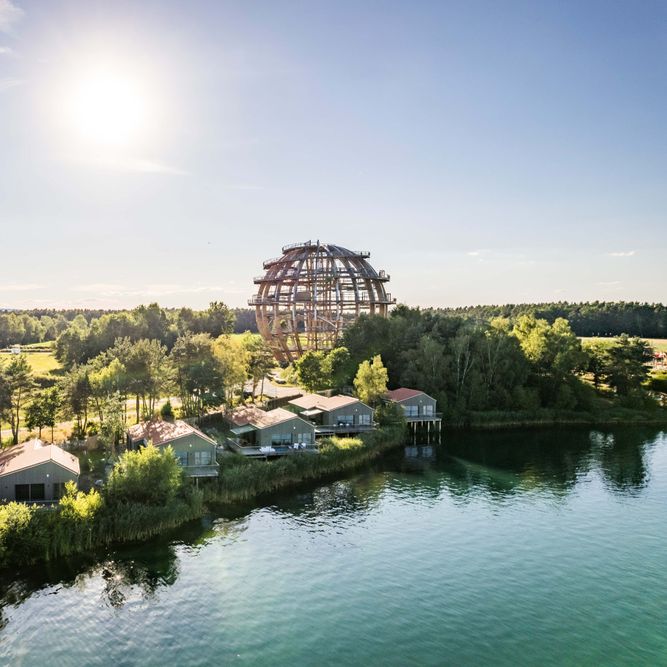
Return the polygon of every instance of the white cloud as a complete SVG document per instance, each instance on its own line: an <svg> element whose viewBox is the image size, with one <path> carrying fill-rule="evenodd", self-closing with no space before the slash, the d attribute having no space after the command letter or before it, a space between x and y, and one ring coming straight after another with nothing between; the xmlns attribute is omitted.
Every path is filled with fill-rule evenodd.
<svg viewBox="0 0 667 667"><path fill-rule="evenodd" d="M46 286L41 284L29 283L12 283L8 284L0 284L0 292L13 292L28 291L42 289Z"/></svg>
<svg viewBox="0 0 667 667"><path fill-rule="evenodd" d="M24 81L20 79L15 79L7 78L5 79L0 79L0 93L10 89L14 87L22 85Z"/></svg>
<svg viewBox="0 0 667 667"><path fill-rule="evenodd" d="M612 252L608 253L609 256L614 257L627 257L634 256L636 253L635 249L630 251L622 251Z"/></svg>
<svg viewBox="0 0 667 667"><path fill-rule="evenodd" d="M619 280L616 280L612 281L602 281L595 283L600 286L604 286L608 287L613 286L620 285L620 281Z"/></svg>
<svg viewBox="0 0 667 667"><path fill-rule="evenodd" d="M469 256L475 257L480 255L481 253L481 251L470 251L466 253Z"/></svg>
<svg viewBox="0 0 667 667"><path fill-rule="evenodd" d="M0 0L0 32L8 33L18 21L20 21L24 14L23 10L18 7L10 0Z"/></svg>
<svg viewBox="0 0 667 667"><path fill-rule="evenodd" d="M16 56L16 52L12 49L10 47L0 46L0 56Z"/></svg>

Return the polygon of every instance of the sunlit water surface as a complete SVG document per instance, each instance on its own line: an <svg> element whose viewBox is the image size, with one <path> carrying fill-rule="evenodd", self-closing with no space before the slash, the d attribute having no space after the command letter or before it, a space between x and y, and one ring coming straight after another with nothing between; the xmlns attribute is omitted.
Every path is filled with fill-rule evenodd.
<svg viewBox="0 0 667 667"><path fill-rule="evenodd" d="M274 496L257 505L236 508L148 544L115 550L93 559L33 567L30 573L0 581L0 663L8 665L390 665L667 665L667 434L656 430L629 428L603 431L571 430L448 435L439 449L408 449L348 478Z"/></svg>

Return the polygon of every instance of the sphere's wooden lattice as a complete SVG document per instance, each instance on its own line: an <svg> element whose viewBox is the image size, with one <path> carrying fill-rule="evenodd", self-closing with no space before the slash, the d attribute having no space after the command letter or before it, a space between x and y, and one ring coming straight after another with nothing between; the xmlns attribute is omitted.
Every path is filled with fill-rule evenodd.
<svg viewBox="0 0 667 667"><path fill-rule="evenodd" d="M366 261L371 255L366 251L352 251L337 245L309 241L283 247L283 256L264 261L265 274L254 279L259 291L249 302L256 310L256 318L259 331L273 351L277 360L282 363L292 362L309 350L329 350L337 344L344 328L353 322L363 313L386 316L390 305L396 301L384 289L390 277L383 271L377 271Z"/></svg>

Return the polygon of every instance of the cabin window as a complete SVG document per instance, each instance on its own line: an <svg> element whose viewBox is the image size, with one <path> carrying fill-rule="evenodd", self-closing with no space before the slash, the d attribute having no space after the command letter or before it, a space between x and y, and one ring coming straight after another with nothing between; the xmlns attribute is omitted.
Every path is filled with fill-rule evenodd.
<svg viewBox="0 0 667 667"><path fill-rule="evenodd" d="M339 415L337 418L337 425L340 426L344 426L353 425L354 421L354 416L352 415Z"/></svg>
<svg viewBox="0 0 667 667"><path fill-rule="evenodd" d="M281 434L272 434L271 445L286 445L291 444L292 440L292 433L285 433Z"/></svg>
<svg viewBox="0 0 667 667"><path fill-rule="evenodd" d="M15 499L18 501L26 501L30 500L30 488L28 484L16 484L15 487Z"/></svg>
<svg viewBox="0 0 667 667"><path fill-rule="evenodd" d="M404 405L403 408L405 415L405 416L409 417L414 416L418 416L418 406L406 405Z"/></svg>
<svg viewBox="0 0 667 667"><path fill-rule="evenodd" d="M311 444L311 434L308 432L305 433L298 433L296 437L296 442L305 443Z"/></svg>
<svg viewBox="0 0 667 667"><path fill-rule="evenodd" d="M211 465L211 451L196 451L195 454L195 465Z"/></svg>
<svg viewBox="0 0 667 667"><path fill-rule="evenodd" d="M53 500L57 500L61 498L65 495L65 482L55 482L53 485Z"/></svg>
<svg viewBox="0 0 667 667"><path fill-rule="evenodd" d="M37 484L30 484L30 500L45 500L45 486L42 482Z"/></svg>
<svg viewBox="0 0 667 667"><path fill-rule="evenodd" d="M187 466L188 464L188 453L186 452L176 452L175 454L179 464L182 466Z"/></svg>
<svg viewBox="0 0 667 667"><path fill-rule="evenodd" d="M434 406L430 404L422 406L422 414L428 416L433 416L434 412Z"/></svg>
<svg viewBox="0 0 667 667"><path fill-rule="evenodd" d="M361 425L370 425L371 423L371 415L369 414L362 414L358 415L358 424Z"/></svg>

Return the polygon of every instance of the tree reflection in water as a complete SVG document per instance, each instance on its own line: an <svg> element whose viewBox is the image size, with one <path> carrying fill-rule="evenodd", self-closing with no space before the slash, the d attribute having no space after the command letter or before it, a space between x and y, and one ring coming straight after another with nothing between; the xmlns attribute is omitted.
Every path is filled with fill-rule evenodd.
<svg viewBox="0 0 667 667"><path fill-rule="evenodd" d="M635 495L642 491L648 483L649 476L646 458L656 441L656 432L652 430L636 428L632 429L616 429L612 432L595 431L591 433L591 440L601 475L608 489L613 492L625 495Z"/></svg>
<svg viewBox="0 0 667 667"><path fill-rule="evenodd" d="M444 492L462 502L469 502L481 495L494 502L501 502L517 495L535 490L548 493L557 498L567 498L582 478L594 472L599 473L608 489L615 494L636 494L644 488L648 480L646 453L661 431L656 429L622 428L591 430L587 428L555 428L533 431L467 432L446 433L441 447L429 448L406 447L361 473L352 473L342 480L297 492L289 491L272 495L269 500L271 509L315 524L332 516L349 517L350 523L363 516L389 491L405 498L412 496L436 502Z"/></svg>
<svg viewBox="0 0 667 667"><path fill-rule="evenodd" d="M550 493L556 497L567 497L583 477L598 473L607 490L617 495L638 495L645 489L649 481L647 458L660 433L657 428L557 429L534 431L446 433L442 445L422 456L420 450L409 449L398 451L367 468L331 482L308 485L263 498L259 502L226 507L216 512L216 517L189 524L170 534L140 545L118 548L104 555L96 554L31 567L17 578L14 572L0 575L0 629L5 623L4 608L19 605L36 591L55 586L85 586L87 581L100 575L103 583L102 595L104 603L118 609L130 602L154 597L160 588L173 585L179 575L179 552L200 548L211 539L235 540L243 533L253 513L263 508L295 518L303 525L329 529L333 516L338 530L364 520L386 495L435 503L445 493L461 502L469 502L481 496L494 503L534 490Z"/></svg>
<svg viewBox="0 0 667 667"><path fill-rule="evenodd" d="M154 597L158 588L173 585L178 577L178 563L175 549L167 544L155 545L148 554L143 550L134 558L129 558L126 553L120 558L106 561L99 566L98 571L104 583L102 595L103 601L113 607L118 608L124 606L130 599L148 599Z"/></svg>

